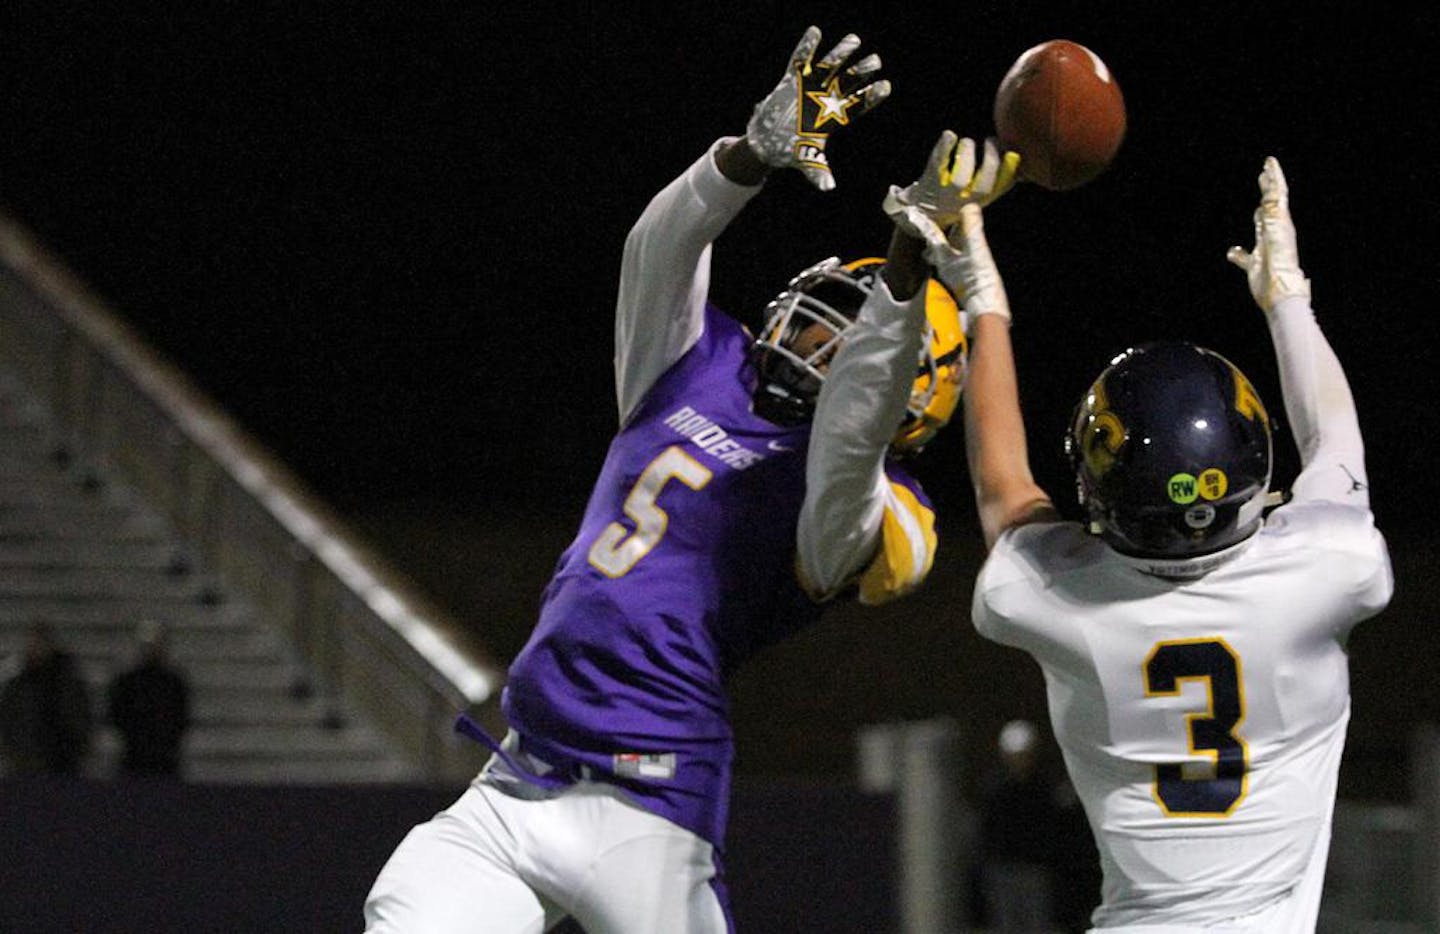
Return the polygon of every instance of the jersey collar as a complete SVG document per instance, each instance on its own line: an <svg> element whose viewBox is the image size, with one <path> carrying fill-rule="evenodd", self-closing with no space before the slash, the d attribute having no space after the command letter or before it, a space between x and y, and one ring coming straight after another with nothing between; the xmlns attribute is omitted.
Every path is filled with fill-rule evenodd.
<svg viewBox="0 0 1440 934"><path fill-rule="evenodd" d="M1263 525L1263 519L1254 533L1241 541L1215 552L1183 559L1168 559L1131 556L1111 549L1122 563L1142 573L1168 580L1182 581L1198 578L1233 560L1255 540L1256 534Z"/></svg>

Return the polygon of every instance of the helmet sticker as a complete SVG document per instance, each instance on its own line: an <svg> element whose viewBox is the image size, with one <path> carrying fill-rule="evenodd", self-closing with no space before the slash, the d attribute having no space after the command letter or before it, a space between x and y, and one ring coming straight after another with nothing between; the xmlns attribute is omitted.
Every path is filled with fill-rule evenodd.
<svg viewBox="0 0 1440 934"><path fill-rule="evenodd" d="M1209 501L1217 500L1224 496L1228 488L1228 479L1224 471L1218 468L1210 468L1201 472L1198 479L1200 496Z"/></svg>
<svg viewBox="0 0 1440 934"><path fill-rule="evenodd" d="M1112 410L1095 408L1082 433L1082 453L1090 469L1096 477L1103 477L1117 461L1117 456L1126 439L1126 427ZM1103 402L1103 389L1095 393L1097 405Z"/></svg>
<svg viewBox="0 0 1440 934"><path fill-rule="evenodd" d="M1188 527L1198 530L1207 528L1214 522L1216 515L1216 509L1207 503L1203 503L1192 507L1185 512L1184 521Z"/></svg>
<svg viewBox="0 0 1440 934"><path fill-rule="evenodd" d="M1264 424L1268 424L1268 415L1255 390L1250 382L1240 371L1231 365L1234 382L1235 395L1234 408L1243 416L1252 421L1258 421Z"/></svg>
<svg viewBox="0 0 1440 934"><path fill-rule="evenodd" d="M1094 411L1103 411L1110 409L1105 381L1107 376L1103 373L1093 384L1088 402L1090 408Z"/></svg>
<svg viewBox="0 0 1440 934"><path fill-rule="evenodd" d="M1136 345L1113 359L1075 406L1064 440L1086 519L1118 553L1158 560L1188 559L1228 547L1255 532L1271 475L1272 425L1254 385L1225 358L1202 347L1177 340Z"/></svg>
<svg viewBox="0 0 1440 934"><path fill-rule="evenodd" d="M1196 477L1188 473L1178 473L1171 476L1167 482L1167 490L1170 500L1176 504L1185 505L1192 503L1199 497L1199 491Z"/></svg>

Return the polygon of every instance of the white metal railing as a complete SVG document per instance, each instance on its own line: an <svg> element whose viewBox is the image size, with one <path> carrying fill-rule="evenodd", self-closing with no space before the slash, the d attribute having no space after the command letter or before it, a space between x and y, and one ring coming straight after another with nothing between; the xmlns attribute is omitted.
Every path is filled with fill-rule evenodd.
<svg viewBox="0 0 1440 934"><path fill-rule="evenodd" d="M115 470L160 509L215 573L276 625L284 627L316 676L318 689L333 700L347 702L384 731L430 781L450 781L473 772L480 748L452 736L453 714L462 709L497 727L496 704L503 673L469 630L435 606L359 540L283 466L130 329L12 219L0 215L0 357L47 406L61 436L55 441L77 459Z"/></svg>

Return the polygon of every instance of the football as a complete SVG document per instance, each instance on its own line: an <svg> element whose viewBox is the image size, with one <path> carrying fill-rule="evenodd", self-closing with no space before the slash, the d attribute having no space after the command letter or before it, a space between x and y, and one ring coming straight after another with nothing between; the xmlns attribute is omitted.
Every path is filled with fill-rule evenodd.
<svg viewBox="0 0 1440 934"><path fill-rule="evenodd" d="M1020 55L1002 79L994 101L994 120L998 140L1004 148L1021 153L1020 176L1051 190L1072 189L1093 180L1113 161L1126 132L1126 107L1114 75L1096 53L1070 40L1057 39L1038 44Z"/></svg>

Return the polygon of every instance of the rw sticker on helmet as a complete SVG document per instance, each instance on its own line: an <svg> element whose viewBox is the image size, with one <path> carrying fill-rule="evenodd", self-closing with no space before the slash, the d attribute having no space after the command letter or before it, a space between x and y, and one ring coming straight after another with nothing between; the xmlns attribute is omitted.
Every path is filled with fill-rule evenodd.
<svg viewBox="0 0 1440 934"><path fill-rule="evenodd" d="M1183 505L1194 502L1199 495L1196 477L1188 473L1179 473L1170 477L1167 483L1169 497L1172 502Z"/></svg>

